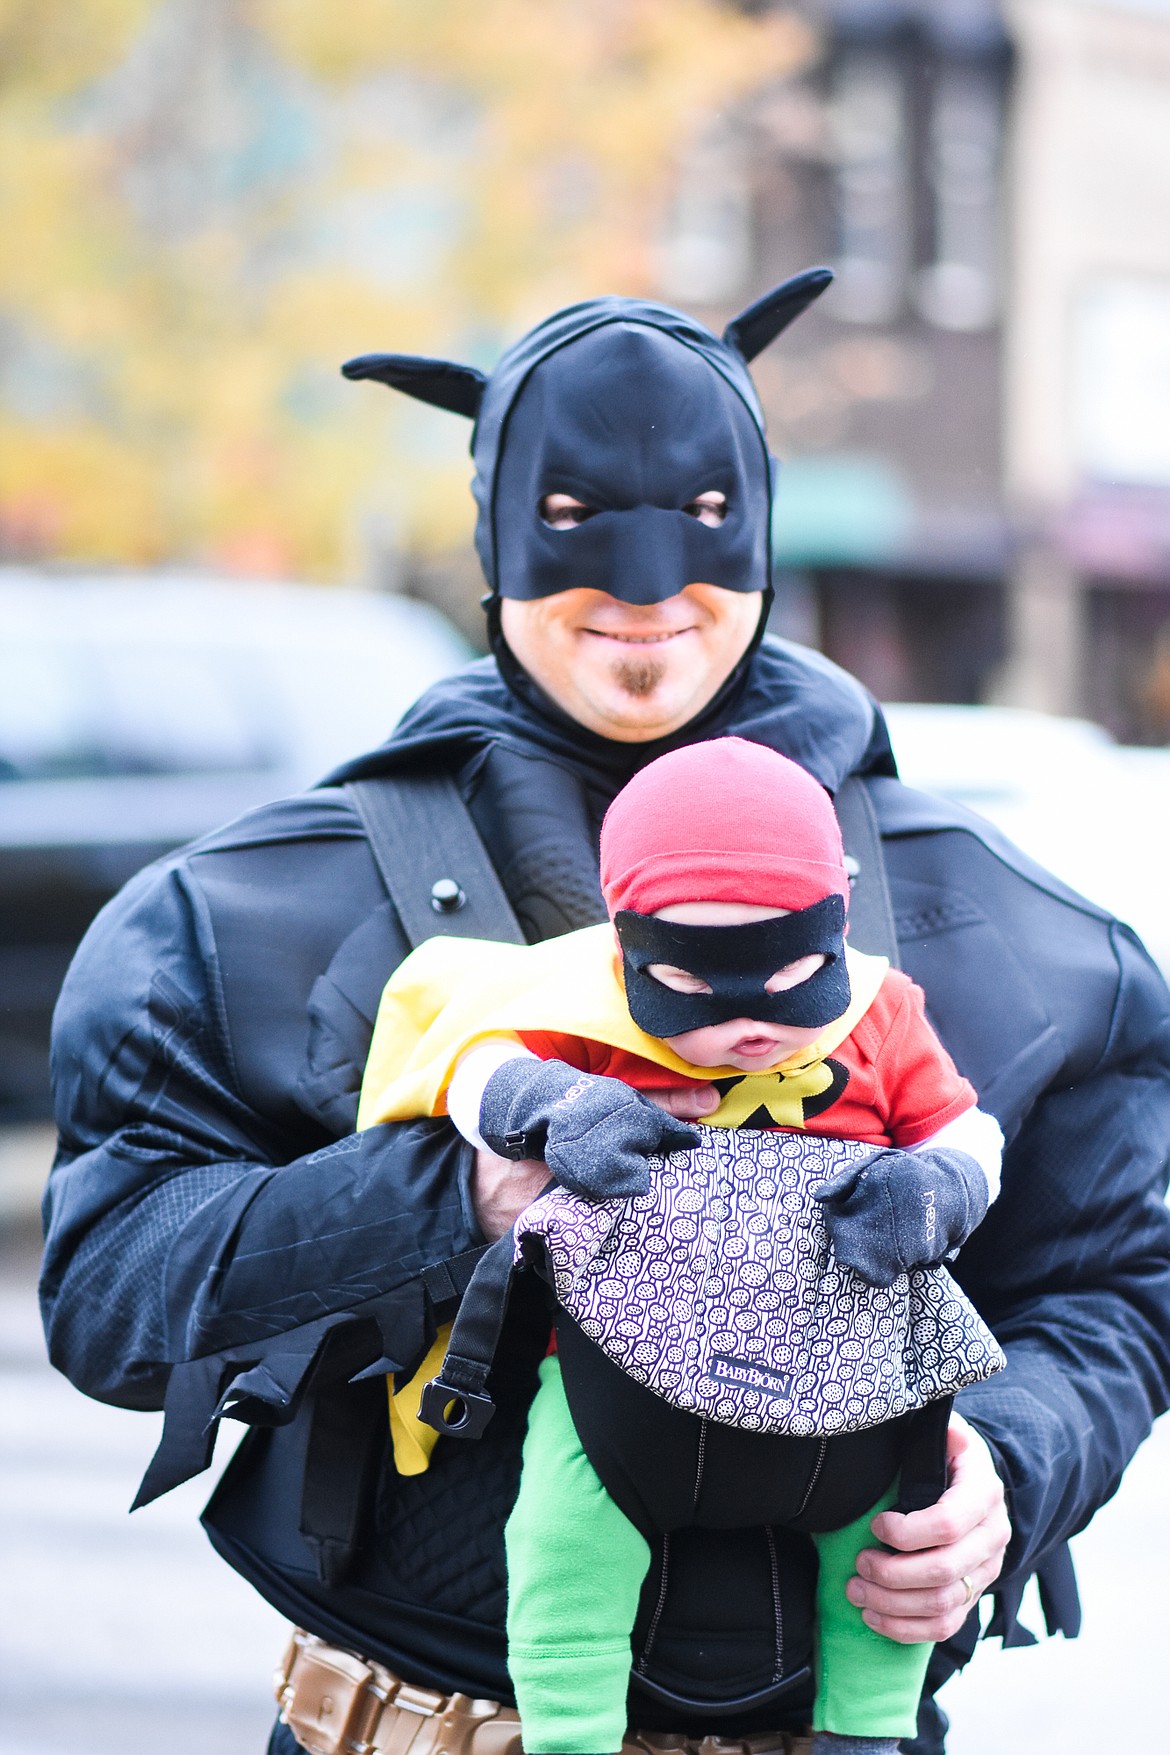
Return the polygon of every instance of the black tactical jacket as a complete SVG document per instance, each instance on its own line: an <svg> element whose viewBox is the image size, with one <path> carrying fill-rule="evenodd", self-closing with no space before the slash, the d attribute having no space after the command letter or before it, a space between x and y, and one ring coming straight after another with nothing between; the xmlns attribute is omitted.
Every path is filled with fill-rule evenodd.
<svg viewBox="0 0 1170 1755"><path fill-rule="evenodd" d="M684 735L652 745L614 745L565 720L526 679L485 660L424 696L389 743L313 792L266 807L139 874L98 918L77 955L57 1009L54 1060L61 1147L47 1196L43 1305L53 1361L87 1394L131 1408L167 1408L167 1434L147 1490L160 1491L204 1465L208 1417L223 1405L252 1426L204 1520L218 1549L287 1616L422 1683L510 1699L504 1656L502 1526L515 1492L524 1416L548 1322L535 1294L515 1298L496 1388L500 1411L479 1445L441 1444L428 1474L400 1480L388 1455L383 1373L412 1369L454 1300L480 1238L469 1196L470 1153L444 1120L353 1130L357 1092L381 986L407 948L340 779L435 765L454 773L528 937L546 937L604 917L596 876L597 829L608 801L635 768L675 743L733 732L772 745L834 787L851 771L872 774L904 967L925 990L933 1024L1008 1136L1002 1195L959 1259L957 1274L1007 1350L1009 1370L962 1395L959 1406L989 1442L1006 1483L1013 1530L998 1627L1011 1631L1023 1581L1039 1568L1052 1616L1074 1630L1062 1545L1114 1491L1170 1385L1170 1219L1163 1198L1170 1143L1170 995L1133 934L1041 872L979 820L897 782L880 718L859 686L815 654L767 640ZM655 1557L634 1644L646 1681L631 1709L644 1727L679 1727L694 1716L672 1694L724 1702L707 1727L727 1731L804 1716L812 1559L803 1537L767 1531L684 1532Z"/></svg>

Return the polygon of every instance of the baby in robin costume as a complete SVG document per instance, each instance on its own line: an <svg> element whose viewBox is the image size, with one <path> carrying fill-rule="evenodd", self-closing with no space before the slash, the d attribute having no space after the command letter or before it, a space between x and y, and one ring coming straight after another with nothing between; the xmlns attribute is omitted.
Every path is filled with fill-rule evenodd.
<svg viewBox="0 0 1170 1755"><path fill-rule="evenodd" d="M997 1191L1002 1135L925 1020L921 990L884 960L845 944L848 885L839 829L828 794L802 768L768 748L733 737L685 747L646 766L613 801L601 831L601 883L612 923L527 948L432 939L402 964L385 991L364 1082L359 1125L445 1111L468 1140L514 1159L544 1158L559 1183L593 1200L631 1197L648 1188L648 1156L692 1148L699 1136L638 1093L713 1082L721 1100L703 1125L796 1130L871 1144L874 1153L811 1191L822 1207L836 1259L872 1286L889 1287L903 1272L940 1263L975 1229ZM543 1363L525 1442L520 1493L507 1527L509 1660L527 1755L611 1755L625 1736L632 1628L656 1535L653 1476L697 1417L659 1402L558 1321L559 1346ZM901 1453L892 1423L850 1435L850 1490L833 1503L834 1459L824 1451L793 1527L811 1534L819 1559L814 1755L894 1755L899 1738L913 1736L930 1646L897 1644L871 1630L844 1594L875 1514L897 1503ZM763 1468L781 1478L803 1440L728 1430L707 1465L737 1503ZM446 1342L444 1334L391 1410L399 1468L423 1468L435 1435L411 1417ZM940 1453L949 1402L926 1408ZM644 1398L639 1417L626 1419L629 1392Z"/></svg>

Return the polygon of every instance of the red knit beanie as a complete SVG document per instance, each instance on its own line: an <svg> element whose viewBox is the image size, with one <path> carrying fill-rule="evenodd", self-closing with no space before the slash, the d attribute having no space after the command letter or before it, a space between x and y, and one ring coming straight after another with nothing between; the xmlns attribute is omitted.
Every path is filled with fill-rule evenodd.
<svg viewBox="0 0 1170 1755"><path fill-rule="evenodd" d="M732 736L692 745L663 756L643 768L612 801L601 830L601 884L611 918L620 908L646 914L684 902L728 901L799 911L834 892L849 900L841 837L831 800L822 786L797 764L764 746Z"/></svg>

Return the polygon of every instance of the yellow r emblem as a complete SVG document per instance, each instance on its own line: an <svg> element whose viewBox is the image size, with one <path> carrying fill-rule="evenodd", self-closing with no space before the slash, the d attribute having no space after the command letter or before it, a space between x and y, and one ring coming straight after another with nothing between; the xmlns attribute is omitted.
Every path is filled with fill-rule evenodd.
<svg viewBox="0 0 1170 1755"><path fill-rule="evenodd" d="M733 1081L719 1080L715 1082L723 1094L721 1105L711 1116L704 1118L705 1124L730 1127L774 1125L781 1128L802 1129L808 1119L830 1107L844 1089L848 1079L846 1069L837 1061L827 1059L816 1061L787 1073L774 1071L744 1077Z"/></svg>

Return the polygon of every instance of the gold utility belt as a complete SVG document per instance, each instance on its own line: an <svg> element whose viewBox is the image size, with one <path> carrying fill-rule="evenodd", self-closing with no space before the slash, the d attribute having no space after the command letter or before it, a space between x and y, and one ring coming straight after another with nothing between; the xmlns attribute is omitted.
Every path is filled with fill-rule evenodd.
<svg viewBox="0 0 1170 1755"><path fill-rule="evenodd" d="M274 1680L281 1719L308 1755L523 1755L518 1714L500 1703L459 1694L446 1695L402 1681L389 1670L297 1629ZM812 1737L776 1732L731 1739L712 1736L692 1739L676 1733L637 1732L626 1739L621 1755L810 1755Z"/></svg>

